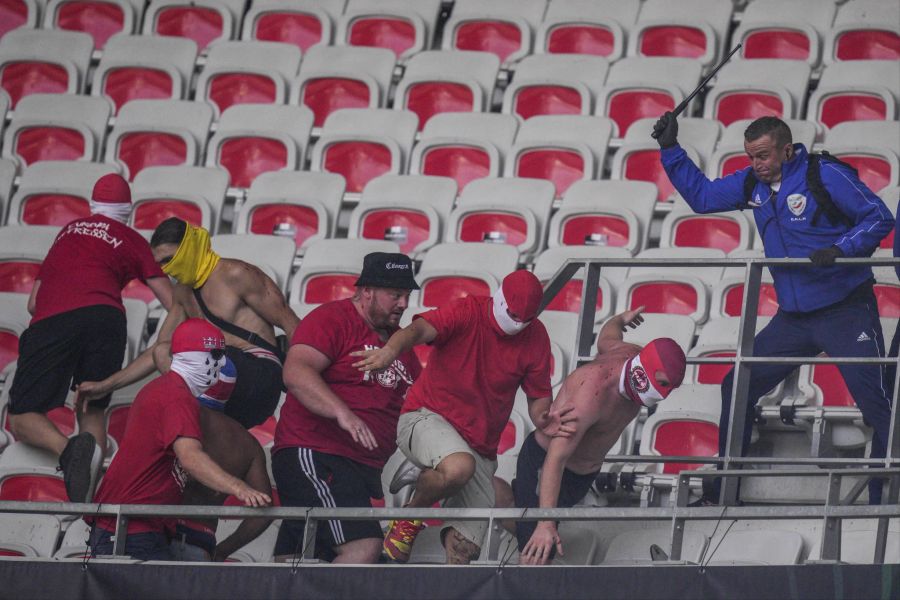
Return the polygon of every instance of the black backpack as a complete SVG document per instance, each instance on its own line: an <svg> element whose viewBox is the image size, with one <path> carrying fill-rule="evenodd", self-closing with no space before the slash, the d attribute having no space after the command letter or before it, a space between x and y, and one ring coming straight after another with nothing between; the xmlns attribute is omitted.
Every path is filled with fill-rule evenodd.
<svg viewBox="0 0 900 600"><path fill-rule="evenodd" d="M841 211L834 202L831 195L822 182L819 164L821 160L841 165L849 169L856 175L857 171L853 166L833 156L826 151L819 153L808 153L807 183L817 207L811 221L812 225L816 225L821 214L825 214L832 226L841 223L851 228L854 222ZM752 169L750 169L745 177L743 189L745 206L749 204L758 181Z"/></svg>

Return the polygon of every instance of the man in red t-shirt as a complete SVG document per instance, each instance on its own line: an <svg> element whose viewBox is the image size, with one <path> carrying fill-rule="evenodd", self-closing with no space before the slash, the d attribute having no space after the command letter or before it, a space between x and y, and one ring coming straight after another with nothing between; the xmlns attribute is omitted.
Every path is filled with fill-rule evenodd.
<svg viewBox="0 0 900 600"><path fill-rule="evenodd" d="M217 382L224 361L225 341L221 331L203 319L190 319L179 325L172 337L172 362L170 370L144 386L132 405L121 445L101 483L94 500L99 503L122 504L181 505L187 475L221 494L232 494L248 506L264 506L271 503L271 498L225 471L211 459L202 447L198 397ZM172 560L169 542L175 530L176 520L172 518L132 518L128 521L125 553L139 560ZM112 554L115 519L111 517L89 517L84 519L93 526L89 542L93 555Z"/></svg>
<svg viewBox="0 0 900 600"><path fill-rule="evenodd" d="M529 413L536 426L549 436L571 435L572 429L568 413L551 412L550 357L549 337L542 323L536 319L542 296L541 284L532 273L522 270L509 273L493 297L466 297L415 317L412 324L393 335L381 350L356 353L364 358L353 365L367 372L377 372L397 356L418 344L429 343L434 346L427 366L407 396L397 429L397 446L420 471L409 507L429 507L441 499L445 507L493 508L495 502L493 475L497 468L496 454L500 436L508 421L519 386L528 398ZM445 522L442 536L449 564L466 564L479 553L487 524L482 521ZM400 520L392 522L382 548L394 562L407 562L414 539L423 526L421 521Z"/></svg>
<svg viewBox="0 0 900 600"><path fill-rule="evenodd" d="M104 414L111 398L109 393L75 407L81 434L68 440L45 414L64 404L69 387L86 380L103 379L121 368L127 341L126 320L120 291L132 278L144 281L167 309L171 305L172 289L169 281L153 258L148 241L126 225L132 209L129 184L118 174L108 174L98 179L93 189L89 217L76 219L63 226L42 265L28 301L28 310L33 316L29 326L20 338L18 365L10 392L9 423L13 433L19 440L50 450L59 456L70 501L86 502L92 488L91 475L96 476L106 445Z"/></svg>
<svg viewBox="0 0 900 600"><path fill-rule="evenodd" d="M284 380L289 392L277 425L272 458L272 469L282 506L371 507L370 498L382 498L381 470L395 449L396 429L404 396L422 368L411 349L397 354L379 373L363 373L353 366L353 352L381 347L397 329L411 290L417 288L410 259L402 254L377 252L366 255L354 297L326 303L312 311L295 329L284 370ZM316 557L338 563L375 563L380 556L383 533L377 521L348 521L332 520L317 527ZM303 537L303 521L283 521L275 548L275 556L298 554Z"/></svg>

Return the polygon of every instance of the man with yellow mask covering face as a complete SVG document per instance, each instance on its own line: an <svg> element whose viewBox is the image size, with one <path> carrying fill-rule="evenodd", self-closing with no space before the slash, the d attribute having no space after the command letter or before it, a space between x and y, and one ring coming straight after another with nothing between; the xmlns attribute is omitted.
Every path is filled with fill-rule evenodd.
<svg viewBox="0 0 900 600"><path fill-rule="evenodd" d="M237 259L222 258L211 249L209 233L205 229L193 226L178 218L170 218L160 224L154 232L150 244L154 258L174 283L173 305L161 327L157 343L126 368L103 381L82 384L80 391L89 397L125 386L151 373L155 368L165 373L171 364L170 349L172 332L184 319L197 317L206 319L224 331L227 347L226 353L237 368L237 384L224 412L247 428L261 424L274 413L282 388L282 372L283 358L276 342L275 327L280 327L289 338L299 321L274 281L256 266Z"/></svg>

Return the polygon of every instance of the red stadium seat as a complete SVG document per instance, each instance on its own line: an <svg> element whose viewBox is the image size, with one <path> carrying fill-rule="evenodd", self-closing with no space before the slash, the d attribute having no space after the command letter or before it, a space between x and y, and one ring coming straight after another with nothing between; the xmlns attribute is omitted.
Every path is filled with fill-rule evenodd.
<svg viewBox="0 0 900 600"><path fill-rule="evenodd" d="M358 46L385 48L391 50L399 57L416 44L416 27L412 21L398 16L380 15L354 18L348 26L348 35L347 40L349 45Z"/></svg>
<svg viewBox="0 0 900 600"><path fill-rule="evenodd" d="M701 216L681 219L675 224L674 229L673 245L677 247L696 247L717 248L729 252L741 246L741 233L739 225L735 220L717 217Z"/></svg>
<svg viewBox="0 0 900 600"><path fill-rule="evenodd" d="M161 199L159 200L144 200L135 206L133 216L133 226L137 229L154 230L162 221L175 216L195 226L203 226L202 211L195 203L184 201Z"/></svg>
<svg viewBox="0 0 900 600"><path fill-rule="evenodd" d="M855 408L856 404L837 366L833 365L818 364L810 366L812 382L820 388L822 392L822 396L823 406L836 407L850 407Z"/></svg>
<svg viewBox="0 0 900 600"><path fill-rule="evenodd" d="M305 284L305 292L302 301L307 304L317 304L351 297L355 292L355 283L359 275L335 274L324 274L315 276L307 280Z"/></svg>
<svg viewBox="0 0 900 600"><path fill-rule="evenodd" d="M519 177L550 180L554 185L557 197L561 197L573 183L584 178L586 167L584 157L578 152L570 150L557 148L535 148L537 149L523 151L516 156L516 169L515 176Z"/></svg>
<svg viewBox="0 0 900 600"><path fill-rule="evenodd" d="M658 192L657 201L665 201L671 196L675 189L661 165L658 150L647 149L645 150L638 150L630 153L624 158L622 178L633 181L646 181L656 185Z"/></svg>
<svg viewBox="0 0 900 600"><path fill-rule="evenodd" d="M648 282L633 287L630 291L629 309L632 310L641 306L645 306L645 312L656 313L692 315L698 310L699 299L696 290L693 286L683 283L669 281L667 282Z"/></svg>
<svg viewBox="0 0 900 600"><path fill-rule="evenodd" d="M427 280L422 284L421 295L421 305L430 307L443 305L455 299L473 295L489 296L491 292L490 288L484 280L471 277L441 277Z"/></svg>
<svg viewBox="0 0 900 600"><path fill-rule="evenodd" d="M602 24L560 24L548 31L546 48L548 53L575 54L585 54L606 57L612 55L615 48L615 34L609 27Z"/></svg>
<svg viewBox="0 0 900 600"><path fill-rule="evenodd" d="M760 286L760 292L757 316L772 316L777 312L778 306L776 291L773 284L764 282ZM743 305L743 283L730 288L725 293L724 304L724 311L726 316L740 316Z"/></svg>
<svg viewBox="0 0 900 600"><path fill-rule="evenodd" d="M301 4L283 6L279 8L266 6L259 8L254 4L246 17L243 39L253 39L263 41L280 42L294 45L301 49L304 53L316 44L329 41L331 24L328 15L309 9Z"/></svg>
<svg viewBox="0 0 900 600"><path fill-rule="evenodd" d="M689 420L672 420L660 424L654 433L654 448L663 456L688 456L709 457L718 455L718 427L712 423ZM699 468L701 464L681 463L666 463L663 468L663 473L674 474L684 470L693 470Z"/></svg>
<svg viewBox="0 0 900 600"><path fill-rule="evenodd" d="M18 350L19 336L14 332L2 329L0 329L0 372L7 366L18 358Z"/></svg>
<svg viewBox="0 0 900 600"><path fill-rule="evenodd" d="M131 403L127 404L120 404L112 406L108 409L106 417L106 429L107 433L110 437L121 445L127 424Z"/></svg>
<svg viewBox="0 0 900 600"><path fill-rule="evenodd" d="M701 384L705 384L720 385L729 371L733 368L731 364L704 364L697 366L696 383ZM722 352L712 352L702 356L706 358L723 357L734 357L736 353L734 352L720 351Z"/></svg>
<svg viewBox="0 0 900 600"><path fill-rule="evenodd" d="M887 116L887 106L881 96L862 92L858 93L847 92L830 94L820 103L819 120L829 128L841 122L860 120L885 120Z"/></svg>
<svg viewBox="0 0 900 600"><path fill-rule="evenodd" d="M405 102L405 107L418 115L420 130L434 114L448 112L469 112L475 109L475 96L472 90L467 86L459 83L434 81L413 84L406 89Z"/></svg>
<svg viewBox="0 0 900 600"><path fill-rule="evenodd" d="M192 3L183 5L171 5L163 7L156 13L153 31L156 35L176 37L183 37L193 40L202 53L211 42L224 36L228 36L230 32L226 31L223 13L208 6L196 5Z"/></svg>
<svg viewBox="0 0 900 600"><path fill-rule="evenodd" d="M49 502L69 502L62 477L24 473L10 475L0 482L0 501Z"/></svg>
<svg viewBox="0 0 900 600"><path fill-rule="evenodd" d="M10 97L10 108L14 108L22 97L35 93L53 94L78 93L83 92L94 41L85 33L54 30L40 30L23 27L7 33L0 48L0 84Z"/></svg>
<svg viewBox="0 0 900 600"><path fill-rule="evenodd" d="M275 430L277 422L274 416L270 416L265 422L248 430L259 443L263 447L270 446L273 444L275 435Z"/></svg>
<svg viewBox="0 0 900 600"><path fill-rule="evenodd" d="M83 32L91 35L94 41L94 48L103 49L108 39L113 35L123 31L130 34L134 20L133 10L129 4L105 1L87 0L71 0L57 5L52 24L54 28L58 29Z"/></svg>
<svg viewBox="0 0 900 600"><path fill-rule="evenodd" d="M361 192L366 183L381 175L391 172L392 154L388 146L374 142L350 141L331 144L324 153L323 171L340 174L347 180L347 192Z"/></svg>
<svg viewBox="0 0 900 600"><path fill-rule="evenodd" d="M317 212L310 207L279 203L277 204L260 205L254 208L250 214L249 227L251 232L257 234L266 234L270 235L278 231L292 231L294 240L299 248L308 238L318 233L320 225Z"/></svg>
<svg viewBox="0 0 900 600"><path fill-rule="evenodd" d="M516 428L514 420L509 420L503 430L500 437L497 450L497 454L502 454L515 447L516 439Z"/></svg>
<svg viewBox="0 0 900 600"><path fill-rule="evenodd" d="M845 30L836 40L835 56L839 60L900 60L900 36L894 31L870 29Z"/></svg>
<svg viewBox="0 0 900 600"><path fill-rule="evenodd" d="M362 229L360 237L368 239L389 239L400 244L401 252L409 253L421 243L429 238L431 224L427 215L420 211L399 208L372 211L365 214L362 221Z"/></svg>
<svg viewBox="0 0 900 600"><path fill-rule="evenodd" d="M859 178L873 191L877 193L889 185L895 184L897 179L897 174L892 175L892 166L886 156L879 156L870 154L856 153L845 153L841 152L836 154L840 159L850 164L857 169Z"/></svg>
<svg viewBox="0 0 900 600"><path fill-rule="evenodd" d="M37 277L40 267L40 262L8 260L3 260L0 264L0 291L22 293L29 294Z"/></svg>
<svg viewBox="0 0 900 600"><path fill-rule="evenodd" d="M752 92L734 92L720 97L716 105L715 118L727 126L735 121L743 119L754 119L764 116L772 116L783 117L785 112L781 99L777 94L756 91Z"/></svg>
<svg viewBox="0 0 900 600"><path fill-rule="evenodd" d="M160 132L140 132L123 135L120 139L119 144L118 158L127 166L131 178L145 168L152 166L171 166L185 164L187 160L187 145L184 139L177 135Z"/></svg>
<svg viewBox="0 0 900 600"><path fill-rule="evenodd" d="M606 214L580 214L567 218L562 224L562 245L601 245L615 247L627 246L633 234L629 229L629 222L621 216Z"/></svg>
<svg viewBox="0 0 900 600"><path fill-rule="evenodd" d="M370 106L372 100L369 87L361 80L344 77L331 77L312 78L306 81L301 92L301 102L311 109L315 116L314 126L318 127L322 125L329 114L336 110L344 108L366 108Z"/></svg>
<svg viewBox="0 0 900 600"><path fill-rule="evenodd" d="M233 138L223 141L219 149L219 156L218 163L231 173L231 186L247 188L260 173L280 170L288 166L288 150L281 141L263 137L243 137Z"/></svg>
<svg viewBox="0 0 900 600"><path fill-rule="evenodd" d="M2 0L0 3L0 39L8 32L12 30L26 25L29 20L29 5L25 2L21 0Z"/></svg>
<svg viewBox="0 0 900 600"><path fill-rule="evenodd" d="M883 283L876 283L873 288L876 298L880 317L885 318L900 318L900 286Z"/></svg>
<svg viewBox="0 0 900 600"><path fill-rule="evenodd" d="M802 30L786 28L782 29L762 29L752 32L744 38L743 57L749 59L763 59L770 58L777 59L800 60L804 61L810 59L810 48L811 44L809 36Z"/></svg>
<svg viewBox="0 0 900 600"><path fill-rule="evenodd" d="M545 310L550 310L579 313L581 308L583 288L583 280L572 279L565 284L563 288L550 302L545 308ZM596 308L598 312L602 309L604 302L602 289L598 289L598 293L596 303Z"/></svg>
<svg viewBox="0 0 900 600"><path fill-rule="evenodd" d="M447 144L430 148L423 154L420 171L422 174L449 177L456 181L461 191L470 181L491 175L491 157L483 147Z"/></svg>
<svg viewBox="0 0 900 600"><path fill-rule="evenodd" d="M62 226L77 218L83 218L90 215L90 208L86 198L67 194L36 194L24 199L21 216L21 223L31 225L47 225Z"/></svg>
<svg viewBox="0 0 900 600"><path fill-rule="evenodd" d="M671 95L665 92L648 89L627 89L613 94L608 98L606 115L615 121L621 134L626 131L633 122L644 118L657 117L665 112L670 111L675 107L676 101Z"/></svg>
<svg viewBox="0 0 900 600"><path fill-rule="evenodd" d="M133 279L126 284L122 291L122 297L140 300L148 304L156 300L156 297L152 290L145 284L136 279Z"/></svg>
<svg viewBox="0 0 900 600"><path fill-rule="evenodd" d="M457 237L460 242L479 242L502 243L517 246L525 242L527 237L527 222L519 215L502 212L479 212L469 214L460 219Z"/></svg>
<svg viewBox="0 0 900 600"><path fill-rule="evenodd" d="M665 56L689 58L702 58L707 52L708 43L716 41L709 39L703 29L684 25L676 25L659 25L645 28L641 30L638 45L640 55L647 56Z"/></svg>
<svg viewBox="0 0 900 600"><path fill-rule="evenodd" d="M171 76L163 70L138 67L124 67L111 70L107 75L103 85L104 94L114 102L117 111L128 101L136 99L164 99L171 98L173 94L173 82Z"/></svg>

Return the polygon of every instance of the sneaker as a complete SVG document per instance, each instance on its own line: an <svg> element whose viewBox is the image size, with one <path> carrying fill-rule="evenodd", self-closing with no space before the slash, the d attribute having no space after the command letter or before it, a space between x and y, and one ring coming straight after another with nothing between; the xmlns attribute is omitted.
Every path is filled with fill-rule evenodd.
<svg viewBox="0 0 900 600"><path fill-rule="evenodd" d="M389 523L389 527L383 543L383 552L391 560L398 563L405 563L409 560L412 546L418 534L424 527L424 523L420 520L394 520Z"/></svg>
<svg viewBox="0 0 900 600"><path fill-rule="evenodd" d="M421 472L420 468L406 458L400 466L391 481L389 487L389 492L394 495L401 490L405 486L416 483Z"/></svg>
<svg viewBox="0 0 900 600"><path fill-rule="evenodd" d="M92 481L92 464L95 458L95 450L99 450L93 435L87 432L83 432L69 440L60 457L60 465L58 469L62 471L67 494L71 502L86 502L91 489Z"/></svg>

